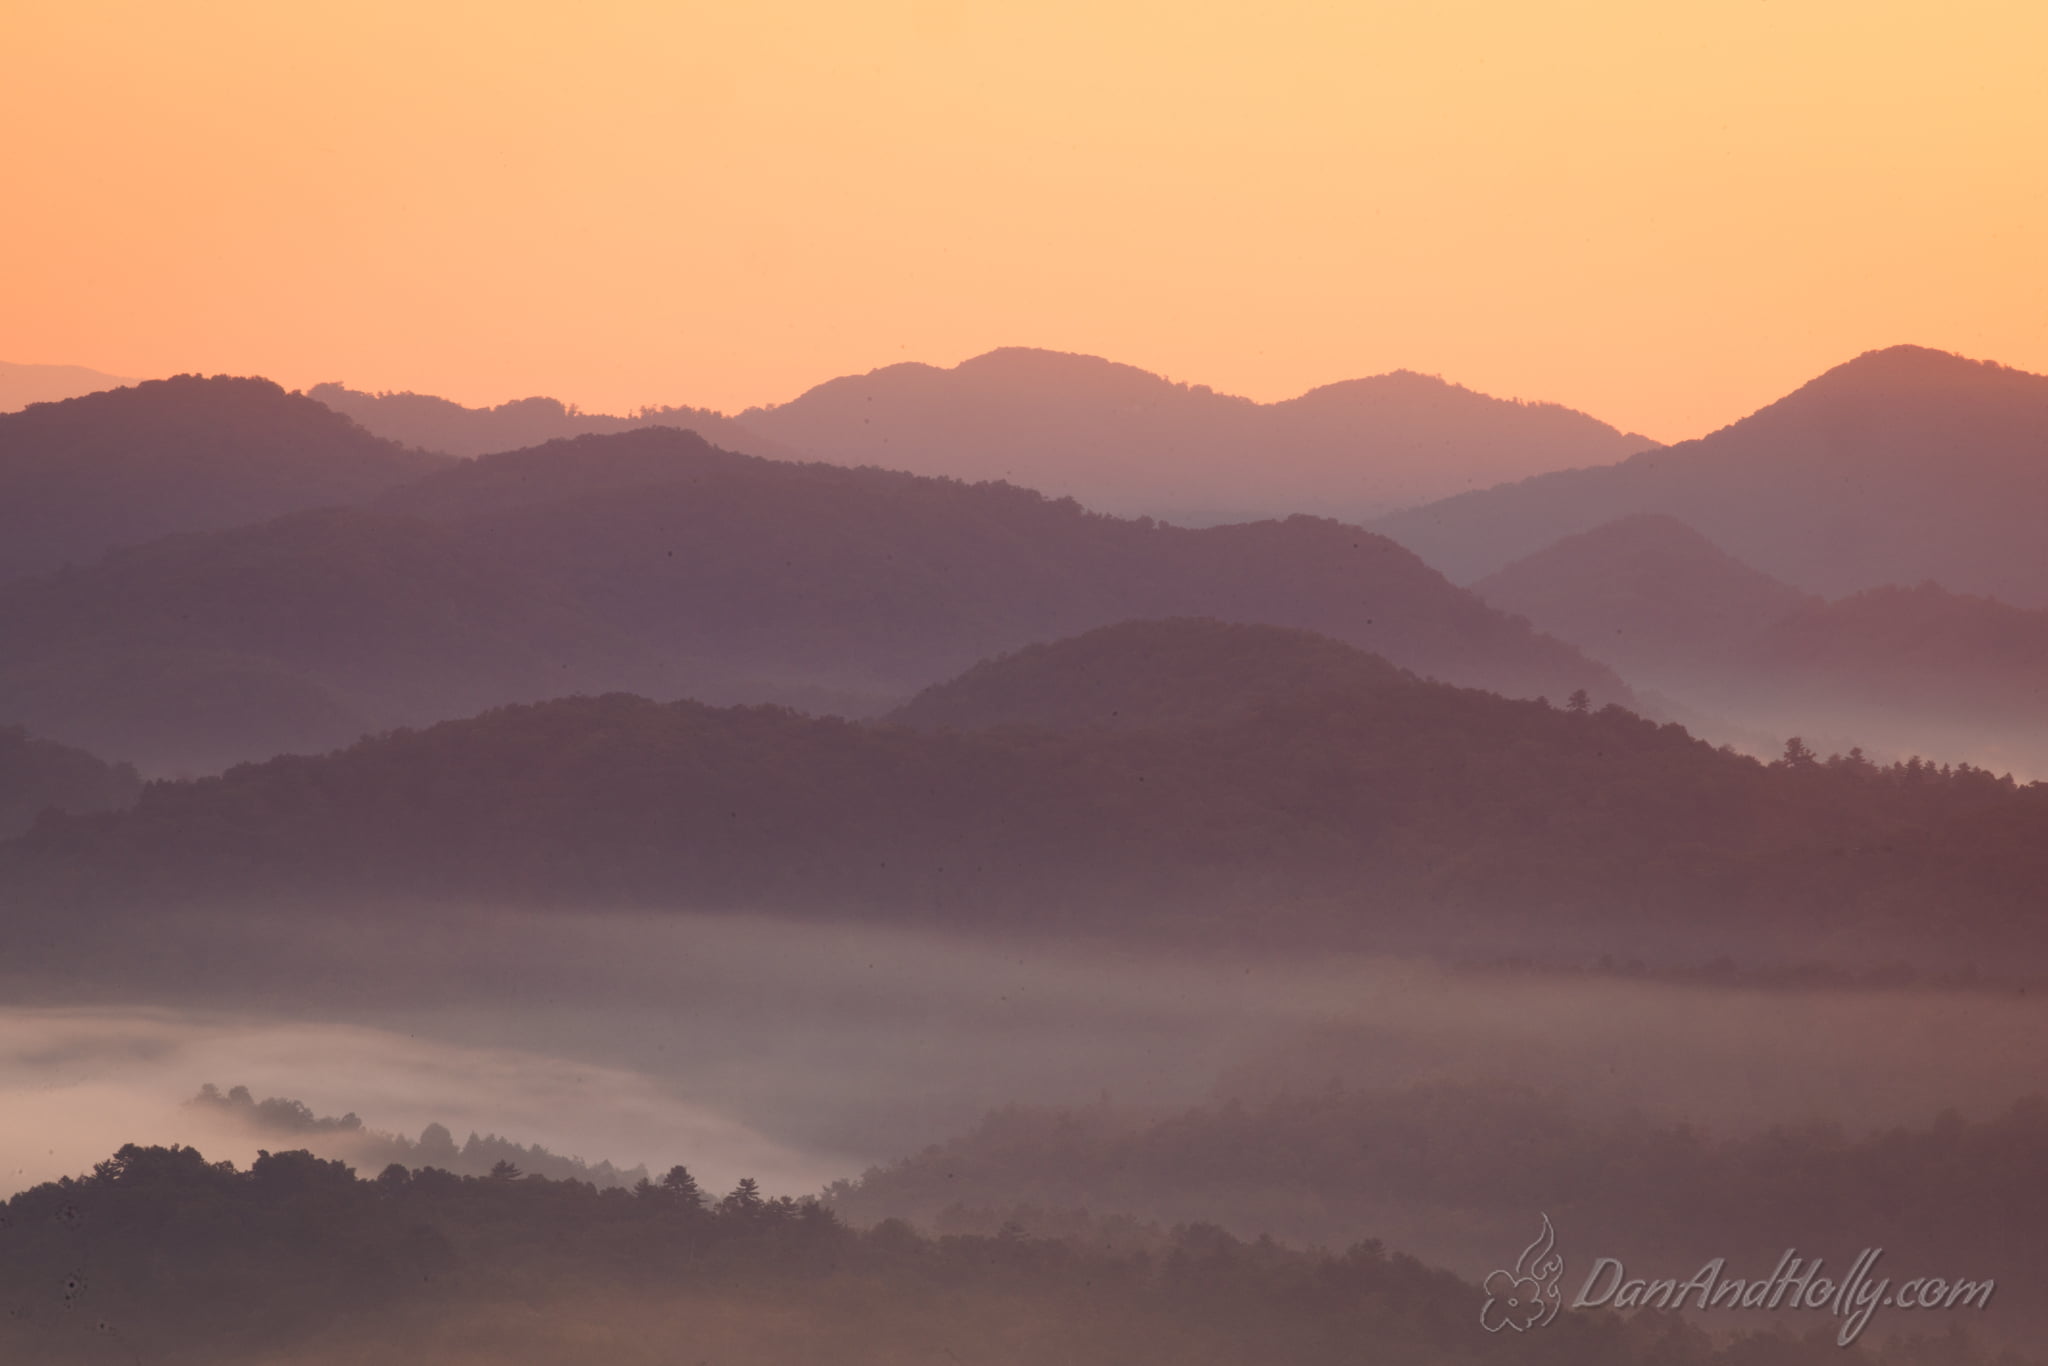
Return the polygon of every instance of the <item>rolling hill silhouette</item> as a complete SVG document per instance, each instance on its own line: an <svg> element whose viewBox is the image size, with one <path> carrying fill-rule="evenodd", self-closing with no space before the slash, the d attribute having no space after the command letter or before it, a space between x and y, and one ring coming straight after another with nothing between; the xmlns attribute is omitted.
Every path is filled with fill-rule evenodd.
<svg viewBox="0 0 2048 1366"><path fill-rule="evenodd" d="M152 784L125 814L52 818L0 853L0 881L23 907L75 896L162 905L350 897L747 909L1019 931L1139 934L1151 940L1448 949L1463 943L1570 956L1648 943L1695 960L1739 949L1746 961L1831 947L1835 960L2038 954L2032 891L2048 868L2048 787L2019 788L1977 771L1798 760L1766 766L1612 707L1583 713L1417 680L1302 633L1189 620L1124 626L985 666L961 684L998 725L932 730L804 716L779 708L662 704L622 694L524 705L367 740L327 757L283 757L197 781ZM1102 705L1175 696L1181 721L1154 728L1101 726ZM1079 726L1014 723L1050 680ZM1242 710L1247 664L1273 682L1266 700ZM1089 676L1061 687L1063 668Z"/></svg>
<svg viewBox="0 0 2048 1366"><path fill-rule="evenodd" d="M287 392L268 380L187 375L0 414L0 579L89 561L109 549L176 532L225 528L312 507L354 501L438 467L446 458L413 451L371 435L312 399Z"/></svg>
<svg viewBox="0 0 2048 1366"><path fill-rule="evenodd" d="M307 390L308 396L353 420L375 434L416 448L462 457L521 449L579 435L611 434L657 425L691 430L726 449L777 458L794 458L795 453L746 429L735 421L712 410L682 407L650 408L626 417L587 413L550 397L530 397L485 408L467 407L439 397L410 393L369 393L325 382Z"/></svg>
<svg viewBox="0 0 2048 1366"><path fill-rule="evenodd" d="M1372 524L1463 583L1481 578L1568 535L1639 512L1679 517L1738 559L1802 590L1834 597L1888 584L1935 580L1952 589L2031 607L2048 607L2048 562L2038 530L2048 518L2048 378L1919 347L1903 346L1869 353L1835 368L1775 403L1707 437L1640 454L1606 468L1561 471L1397 513Z"/></svg>
<svg viewBox="0 0 2048 1366"><path fill-rule="evenodd" d="M1126 618L1196 614L1311 628L1377 651L1420 673L1518 694L1586 687L1611 700L1626 697L1620 681L1456 589L1395 544L1333 521L1305 518L1194 530L1104 516L1023 489L821 464L768 461L717 450L690 433L651 431L559 443L450 468L382 496L380 510L433 518L577 593L624 629L766 676L903 695L990 654Z"/></svg>
<svg viewBox="0 0 2048 1366"><path fill-rule="evenodd" d="M1666 683L1675 672L1728 665L1745 670L1752 644L1768 626L1821 601L1737 560L1679 519L1663 514L1635 514L1568 537L1472 584L1481 597L1581 646L1645 682Z"/></svg>
<svg viewBox="0 0 2048 1366"><path fill-rule="evenodd" d="M137 380L110 375L84 367L67 365L0 363L0 413L10 412L35 403L53 402L135 384Z"/></svg>
<svg viewBox="0 0 2048 1366"><path fill-rule="evenodd" d="M1574 1105L1569 1091L1496 1077L1483 1084L1364 1087L1309 1083L1276 1095L1227 1098L1169 1113L1112 1106L1006 1107L945 1142L829 1189L835 1209L859 1222L901 1217L956 1232L992 1232L1007 1218L1034 1232L1069 1222L1081 1211L1117 1210L1170 1226L1196 1218L1303 1243L1330 1243L1361 1227L1381 1230L1395 1243L1450 1265L1484 1268L1521 1229L1530 1184L1542 1186L1556 1219L1598 1245L1640 1248L1679 1264L1701 1244L1740 1250L1729 1257L1768 1264L1805 1229L1860 1218L1885 1226L1872 1243L1922 1245L1926 1256L2038 1267L2042 1253L2008 1211L2014 1201L2039 1202L2037 1145L2048 1137L2048 1104L2037 1096L1969 1122L1957 1115L1865 1135L1794 1125L1755 1135L1628 1112L1614 1117ZM1907 1216L1880 1192L1898 1186L1905 1171L1928 1197ZM2007 1326L2039 1329L2039 1309L2014 1305ZM1775 1182L1758 1183L1760 1169L1780 1174Z"/></svg>
<svg viewBox="0 0 2048 1366"><path fill-rule="evenodd" d="M107 763L93 755L32 736L18 726L0 727L0 840L25 832L43 811L52 808L74 812L113 810L129 805L140 790L140 780L132 765Z"/></svg>
<svg viewBox="0 0 2048 1366"><path fill-rule="evenodd" d="M1132 366L1088 356L1012 346L945 368L910 362L828 381L787 403L738 415L747 428L820 459L971 479L1000 479L1075 498L1098 510L1201 525L1310 512L1353 521L1396 507L1541 471L1614 461L1655 444L1558 405L1508 402L1408 371L1328 385L1286 402L1264 404L1170 381Z"/></svg>
<svg viewBox="0 0 2048 1366"><path fill-rule="evenodd" d="M1063 729L1155 730L1218 724L1273 706L1328 694L1367 696L1418 686L1421 680L1381 658L1309 631L1203 619L1174 618L1120 623L983 661L959 676L925 689L886 719L918 729L982 729L1017 726Z"/></svg>
<svg viewBox="0 0 2048 1366"><path fill-rule="evenodd" d="M455 463L377 496L371 506L296 513L270 522L127 547L91 566L9 585L0 598L0 711L57 738L171 769L331 747L365 730L425 723L503 702L620 689L716 701L777 700L832 711L875 711L988 655L1129 617L1199 614L1312 628L1377 650L1416 672L1522 695L1587 689L1606 701L1629 698L1619 678L1453 586L1392 542L1334 522L1306 518L1195 531L1103 516L1020 489L825 465L776 462L719 450L692 433L653 427Z"/></svg>
<svg viewBox="0 0 2048 1366"><path fill-rule="evenodd" d="M284 751L315 752L345 744L368 729L423 722L513 700L656 679L636 666L642 653L547 584L433 524L348 508L312 510L233 530L172 536L114 552L88 567L0 586L0 712L50 735L129 757L150 771L204 770Z"/></svg>
<svg viewBox="0 0 2048 1366"><path fill-rule="evenodd" d="M1641 513L1568 538L1477 582L1473 591L1620 669L1633 682L1745 730L1830 737L1878 752L1931 754L2039 775L2048 769L2048 614L1926 584L1884 586L1831 601L1803 593L1739 562L1676 518Z"/></svg>

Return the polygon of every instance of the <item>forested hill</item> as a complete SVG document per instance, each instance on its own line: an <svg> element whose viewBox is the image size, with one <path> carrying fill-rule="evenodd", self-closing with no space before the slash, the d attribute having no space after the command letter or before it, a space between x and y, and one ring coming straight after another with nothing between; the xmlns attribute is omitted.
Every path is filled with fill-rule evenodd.
<svg viewBox="0 0 2048 1366"><path fill-rule="evenodd" d="M44 809L84 812L122 808L134 800L142 783L132 766L105 762L94 755L32 736L18 727L0 727L0 840L25 832Z"/></svg>
<svg viewBox="0 0 2048 1366"><path fill-rule="evenodd" d="M1518 614L1642 678L1662 680L1685 670L1754 668L1751 643L1773 624L1823 602L1735 559L1678 518L1660 514L1636 514L1566 538L1471 585L1473 591L1494 605Z"/></svg>
<svg viewBox="0 0 2048 1366"><path fill-rule="evenodd" d="M971 484L873 469L764 460L719 450L688 433L651 430L554 443L457 465L381 497L378 510L457 525L485 544L515 551L522 565L585 594L615 621L684 640L694 652L751 659L759 670L820 675L831 669L910 690L950 675L991 654L1129 618L1194 614L1316 629L1429 675L1521 696L1584 687L1606 700L1627 700L1627 689L1611 672L1452 585L1394 542L1334 521L1305 517L1195 530L1100 515L1003 483Z"/></svg>
<svg viewBox="0 0 2048 1366"><path fill-rule="evenodd" d="M89 561L108 549L176 532L223 528L308 508L357 500L430 471L446 460L377 437L322 405L264 379L186 375L0 413L0 579Z"/></svg>
<svg viewBox="0 0 2048 1366"><path fill-rule="evenodd" d="M2033 1231L2048 1214L2048 1102L2034 1096L1982 1120L1947 1113L1929 1122L1867 1134L1815 1123L1733 1134L1632 1112L1602 1116L1573 1106L1566 1087L1539 1080L1542 1090L1494 1079L1482 1084L1363 1088L1313 1085L1259 1100L1231 1099L1159 1114L1110 1106L1006 1107L954 1138L831 1189L833 1209L858 1224L894 1217L961 1231L992 1232L1007 1220L1039 1233L1071 1225L1076 1211L1117 1212L1160 1224L1205 1217L1248 1237L1263 1231L1296 1243L1340 1243L1369 1228L1431 1260L1479 1273L1527 1224L1531 1190L1576 1246L1626 1250L1630 1264L1692 1269L1708 1247L1735 1265L1770 1264L1786 1246L1809 1246L1816 1230L1853 1230L1859 1244L1889 1248L1899 1277L1939 1266L2000 1282L2000 1297L1985 1321L2010 1329L2048 1330L2048 1307L2012 1290L2048 1275L2048 1251Z"/></svg>
<svg viewBox="0 0 2048 1366"><path fill-rule="evenodd" d="M538 396L508 401L491 407L468 407L440 397L409 392L366 392L324 382L307 391L307 395L382 437L425 450L466 457L525 448L556 439L581 435L614 433L652 425L692 430L725 448L781 458L796 454L753 433L713 410L685 407L646 408L628 417L589 413L550 397Z"/></svg>
<svg viewBox="0 0 2048 1366"><path fill-rule="evenodd" d="M2024 608L1927 584L1877 587L1829 602L1807 595L1742 564L1673 517L1641 514L1574 536L1471 585L1475 593L1620 669L1645 692L1767 735L1803 731L1850 736L1872 752L1943 754L2040 776L2048 773L2048 610Z"/></svg>
<svg viewBox="0 0 2048 1366"><path fill-rule="evenodd" d="M1989 596L2024 607L2048 607L2048 558L2041 554L2039 529L2048 515L2048 377L1919 347L1901 346L1865 354L1823 374L1775 403L1715 433L1602 467L1555 472L1410 509L1374 523L1461 583L1477 579L1573 534L1635 513L1660 513L1679 518L1740 561L1807 592L1834 597L1884 585L1936 581L1952 591Z"/></svg>
<svg viewBox="0 0 2048 1366"><path fill-rule="evenodd" d="M129 813L49 820L0 854L0 874L27 906L76 894L148 900L360 894L726 908L933 921L954 926L1138 934L1153 939L1373 946L1458 941L1462 914L1493 925L1485 941L1570 952L1597 939L1609 951L1640 938L1753 958L1797 951L1836 959L2026 955L2043 947L2033 890L2048 873L2048 787L2021 787L1977 770L1819 759L1798 749L1769 767L1614 708L1581 710L1422 683L1313 689L1210 724L1124 731L1017 726L940 732L614 695L505 708L462 721L370 739L329 757L285 757L195 782L151 784ZM1138 649L1123 658L1135 694L1159 693L1147 677L1167 655ZM976 686L1000 694L999 665Z"/></svg>
<svg viewBox="0 0 2048 1366"><path fill-rule="evenodd" d="M523 1366L594 1360L633 1366L690 1361L828 1361L853 1366L969 1360L981 1366L1240 1366L1349 1366L1371 1359L1445 1366L2027 1366L2034 1360L1974 1345L1967 1331L1944 1335L1937 1349L1836 1344L1830 1315L1775 1316L1768 1334L1718 1344L1686 1315L1566 1309L1538 1330L1503 1332L1503 1308L1480 1286L1369 1241L1339 1253L1303 1252L1196 1223L1138 1249L1098 1238L1055 1240L1008 1229L994 1236L928 1237L897 1221L855 1231L815 1200L768 1194L749 1178L724 1196L702 1191L684 1165L634 1192L524 1175L508 1162L486 1178L390 1169L371 1180L304 1152L264 1153L245 1171L191 1149L128 1145L84 1176L23 1191L0 1208L0 1358L56 1366L253 1366L285 1360L304 1366L365 1362L487 1361Z"/></svg>
<svg viewBox="0 0 2048 1366"><path fill-rule="evenodd" d="M887 719L912 727L972 729L1022 725L1058 728L1165 729L1213 724L1265 708L1332 694L1358 698L1421 685L1419 679L1379 657L1305 630L1201 619L1166 619L1120 623L981 662L959 677L924 690Z"/></svg>
<svg viewBox="0 0 2048 1366"><path fill-rule="evenodd" d="M0 716L67 743L131 758L157 772L205 771L286 751L325 750L367 732L466 715L500 703L615 690L717 702L770 701L843 714L873 714L989 655L1128 618L1197 614L1310 628L1376 651L1416 672L1515 695L1562 697L1582 687L1601 702L1632 700L1614 672L1456 587L1392 542L1335 522L1300 518L1195 531L1102 516L1013 487L764 459L718 450L690 432L649 428L455 463L358 506L308 510L263 523L128 546L86 567L0 586Z"/></svg>
<svg viewBox="0 0 2048 1366"><path fill-rule="evenodd" d="M209 1082L185 1106L204 1117L223 1121L249 1138L280 1148L296 1145L327 1159L338 1159L367 1170L384 1170L395 1164L412 1171L432 1166L459 1175L487 1176L500 1162L510 1162L529 1174L588 1182L600 1188L630 1187L650 1177L643 1164L624 1169L605 1159L593 1162L554 1153L538 1144L526 1145L498 1135L472 1132L459 1146L448 1127L436 1121L423 1126L417 1141L400 1134L369 1128L354 1112L341 1116L319 1116L302 1102L282 1097L257 1098L244 1086L234 1086L224 1093Z"/></svg>

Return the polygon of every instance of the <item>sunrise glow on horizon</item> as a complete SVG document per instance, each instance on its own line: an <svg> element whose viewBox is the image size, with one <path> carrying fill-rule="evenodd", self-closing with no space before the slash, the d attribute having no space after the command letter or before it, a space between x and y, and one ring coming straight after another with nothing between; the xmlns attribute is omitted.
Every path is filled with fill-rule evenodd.
<svg viewBox="0 0 2048 1366"><path fill-rule="evenodd" d="M1670 441L1721 426L1858 352L1907 341L2048 372L2048 98L2040 90L2048 8L2034 3L1915 4L1804 0L1679 3L1023 4L392 3L155 5L29 0L0 15L0 112L9 128L0 357L143 376L193 370L429 392L477 404L542 392L608 412L675 402L735 411L900 359L946 364L1006 344L1088 352L1267 401L1357 375L1416 368L1492 394L1562 402Z"/></svg>

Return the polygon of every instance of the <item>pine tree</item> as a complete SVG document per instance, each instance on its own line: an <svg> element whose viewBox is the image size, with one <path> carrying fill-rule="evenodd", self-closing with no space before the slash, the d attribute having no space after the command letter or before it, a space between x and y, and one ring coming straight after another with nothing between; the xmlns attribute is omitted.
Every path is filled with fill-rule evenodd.
<svg viewBox="0 0 2048 1366"><path fill-rule="evenodd" d="M692 1210L702 1209L704 1202L704 1196L697 1181L685 1167L679 1164L672 1167L661 1179L660 1186L666 1197Z"/></svg>
<svg viewBox="0 0 2048 1366"><path fill-rule="evenodd" d="M752 1176L741 1179L734 1190L721 1201L721 1211L745 1217L753 1217L759 1213L764 1202L758 1182Z"/></svg>

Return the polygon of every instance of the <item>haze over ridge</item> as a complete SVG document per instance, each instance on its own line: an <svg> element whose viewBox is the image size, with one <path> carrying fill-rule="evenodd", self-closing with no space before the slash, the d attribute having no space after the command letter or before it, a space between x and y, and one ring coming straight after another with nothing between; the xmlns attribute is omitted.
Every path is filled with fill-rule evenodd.
<svg viewBox="0 0 2048 1366"><path fill-rule="evenodd" d="M2048 520L2048 376L1917 346L1895 346L1841 363L1776 401L1709 435L1629 457L1611 466L1555 472L1395 513L1371 523L1461 582L1471 582L1564 537L1639 512L1676 516L1737 559L1808 592L1839 596L1874 587L1934 580L1954 592L1985 594L2020 607L2048 606L2048 558L2041 555L2038 528Z"/></svg>

